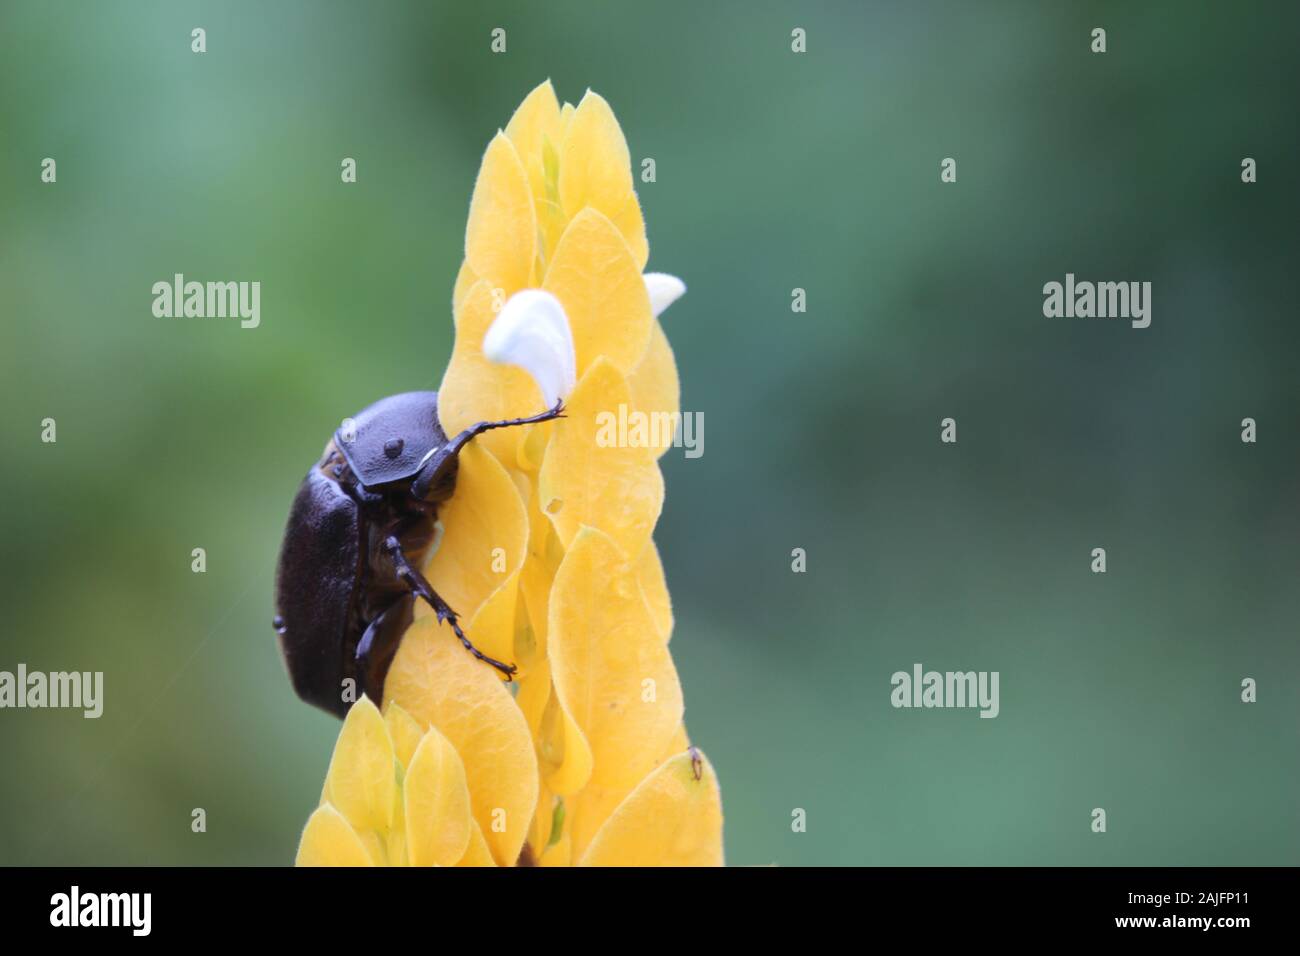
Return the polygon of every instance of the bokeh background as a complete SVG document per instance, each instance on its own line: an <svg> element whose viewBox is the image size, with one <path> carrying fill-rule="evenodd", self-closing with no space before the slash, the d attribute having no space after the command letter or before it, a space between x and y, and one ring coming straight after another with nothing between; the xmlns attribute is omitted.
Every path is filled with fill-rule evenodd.
<svg viewBox="0 0 1300 956"><path fill-rule="evenodd" d="M691 291L665 315L689 409L705 414L704 457L666 456L667 506L657 532L677 610L674 653L686 692L688 728L722 777L728 861L735 864L1282 864L1300 861L1299 764L1300 457L1297 453L1297 10L1292 3L624 3L53 3L7 0L0 9L0 597L0 669L104 670L107 711L97 722L68 711L0 711L0 864L287 864L317 797L338 724L292 696L269 626L277 545L294 488L339 420L385 393L436 386L450 353L449 299L480 151L527 91L548 75L571 102L592 86L615 106L635 159L654 157L658 182L640 185L655 268L683 275ZM891 709L889 676L912 666L1001 672L1001 716ZM1041 286L1070 272L1087 279L1153 281L1153 325L1043 318ZM153 318L151 285L174 275L262 282L262 324ZM958 445L939 443L940 419L958 420ZM1108 29L1108 53L1089 53L1091 27ZM1089 573L1091 548L1108 549L1108 574ZM358 159L358 184L339 183L343 156ZM1240 183L1241 157L1258 160L1259 183ZM957 158L958 183L940 184L939 161ZM488 51L494 26L508 29L507 54ZM1091 808L1108 810L1108 833L1090 833ZM1244 416L1259 421L1258 444L1239 441ZM45 156L57 158L58 185L39 182ZM208 53L190 53L192 27L207 29ZM1245 676L1259 680L1258 703L1239 702ZM791 28L807 29L808 53L791 53ZM190 572L193 547L207 548L207 574ZM791 313L791 288L807 289L808 312ZM57 419L57 445L39 441L44 417ZM208 833L190 832L193 807L207 810ZM794 547L807 549L807 573L791 573ZM807 811L807 833L791 832L793 809Z"/></svg>

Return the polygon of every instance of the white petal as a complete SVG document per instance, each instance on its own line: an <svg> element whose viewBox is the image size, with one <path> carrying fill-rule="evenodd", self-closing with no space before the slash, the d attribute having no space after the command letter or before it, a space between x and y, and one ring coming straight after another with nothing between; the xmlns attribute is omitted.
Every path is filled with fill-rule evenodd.
<svg viewBox="0 0 1300 956"><path fill-rule="evenodd" d="M668 273L645 273L643 277L652 307L653 314L657 317L669 306L686 292L686 284L679 278Z"/></svg>
<svg viewBox="0 0 1300 956"><path fill-rule="evenodd" d="M483 343L483 354L493 362L521 367L533 377L542 392L545 407L549 408L572 391L576 382L576 358L570 325L561 303L552 293L528 288L513 295L505 304L485 335Z"/></svg>

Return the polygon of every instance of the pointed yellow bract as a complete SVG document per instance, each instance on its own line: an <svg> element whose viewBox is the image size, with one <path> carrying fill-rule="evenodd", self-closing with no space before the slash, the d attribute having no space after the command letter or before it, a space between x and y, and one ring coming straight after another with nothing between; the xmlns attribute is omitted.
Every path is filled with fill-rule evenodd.
<svg viewBox="0 0 1300 956"><path fill-rule="evenodd" d="M610 787L632 786L650 770L682 720L683 706L681 690L670 654L655 624L637 581L634 568L610 538L594 528L582 528L556 574L550 609L550 656L556 696L572 716L590 744L593 757L591 784Z"/></svg>
<svg viewBox="0 0 1300 956"><path fill-rule="evenodd" d="M538 250L539 258L544 259L563 225L558 199L558 184L555 167L558 163L558 149L564 138L564 125L561 119L560 107L553 88L549 80L534 89L517 108L505 131L515 147L527 171L543 247Z"/></svg>
<svg viewBox="0 0 1300 956"><path fill-rule="evenodd" d="M549 789L561 796L566 796L577 792L587 784L591 776L594 759L590 744L565 703L556 693L552 682L551 692L546 705L538 733L537 742L543 772Z"/></svg>
<svg viewBox="0 0 1300 956"><path fill-rule="evenodd" d="M374 866L375 862L353 828L339 811L326 802L312 813L303 831L294 865L306 867L359 867Z"/></svg>
<svg viewBox="0 0 1300 956"><path fill-rule="evenodd" d="M397 760L403 768L408 766L425 732L414 719L402 708L390 700L384 706L385 721Z"/></svg>
<svg viewBox="0 0 1300 956"><path fill-rule="evenodd" d="M350 708L335 747L327 774L323 798L339 810L353 826L360 830L386 829L391 825L396 782L394 749L382 716L373 702L364 696Z"/></svg>
<svg viewBox="0 0 1300 956"><path fill-rule="evenodd" d="M446 625L438 625L432 617L417 620L406 633L389 670L385 686L386 699L399 703L421 725L437 727L463 760L474 815L498 865L515 865L537 802L538 770L532 740L522 713L492 667L469 656Z"/></svg>
<svg viewBox="0 0 1300 956"><path fill-rule="evenodd" d="M580 380L569 400L567 417L556 422L539 475L539 497L543 511L548 514L563 546L569 549L581 526L595 527L611 537L626 554L639 555L647 542L663 506L664 480L649 449L619 442L617 423L619 406L629 403L627 382L613 365L601 357Z"/></svg>
<svg viewBox="0 0 1300 956"><path fill-rule="evenodd" d="M404 804L407 852L411 866L452 866L464 856L471 838L470 797L464 768L455 748L432 726L421 740L407 768L404 783Z"/></svg>
<svg viewBox="0 0 1300 956"><path fill-rule="evenodd" d="M592 762L591 750L579 728L554 693L549 659L542 663L523 681L516 699L524 715L534 739L544 790L558 796L573 794L585 786L590 777Z"/></svg>
<svg viewBox="0 0 1300 956"><path fill-rule="evenodd" d="M527 172L511 140L499 131L486 150L472 196L465 239L466 260L475 274L492 288L500 289L507 296L529 285L535 256L537 230L535 210Z"/></svg>
<svg viewBox="0 0 1300 956"><path fill-rule="evenodd" d="M668 760L643 781L618 807L597 833L578 864L584 866L720 866L724 863L721 838L723 821L719 791L713 768L700 751L691 751Z"/></svg>
<svg viewBox="0 0 1300 956"><path fill-rule="evenodd" d="M543 288L555 295L563 306L573 335L577 374L580 378L596 358L603 357L626 374L635 368L647 350L654 318L642 273L624 239L610 220L595 208L585 208L574 217L561 236L545 275Z"/></svg>
<svg viewBox="0 0 1300 956"><path fill-rule="evenodd" d="M631 250L638 272L643 271L648 257L648 247L641 210L634 191L630 157L625 137L609 105L600 95L588 90L569 120L559 163L559 197L564 214L571 219L586 207L598 210L620 230Z"/></svg>

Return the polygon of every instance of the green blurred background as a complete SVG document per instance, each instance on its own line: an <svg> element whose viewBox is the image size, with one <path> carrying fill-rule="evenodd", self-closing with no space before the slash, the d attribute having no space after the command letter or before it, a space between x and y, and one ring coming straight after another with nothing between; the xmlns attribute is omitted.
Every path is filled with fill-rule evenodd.
<svg viewBox="0 0 1300 956"><path fill-rule="evenodd" d="M450 350L449 302L478 157L521 98L546 76L574 103L590 85L615 106L635 159L655 157L658 182L640 185L655 268L683 275L691 292L665 316L683 379L684 407L706 417L704 457L666 456L667 505L657 533L678 615L674 646L692 735L722 776L728 861L735 864L1296 864L1300 477L1296 410L1297 14L1295 4L953 2L883 3L46 3L6 0L0 10L0 442L6 479L0 515L0 668L106 671L106 714L96 722L69 711L0 711L0 864L286 864L318 795L338 723L293 698L270 629L273 563L294 488L340 419L385 393L437 386ZM889 675L916 661L940 670L1000 670L1002 715L891 709ZM151 285L174 275L262 282L262 324L153 318ZM1043 282L1079 278L1153 281L1153 326L1041 316ZM939 444L939 420L958 420L958 445ZM1091 27L1108 29L1108 53L1089 53ZM1241 157L1257 158L1260 182L1240 183ZM358 184L339 183L342 157L358 159ZM1258 704L1238 701L1244 676L1259 680ZM1244 416L1259 421L1258 445L1239 442ZM957 158L958 183L939 183L939 161ZM494 26L508 29L508 53L488 51ZM58 160L57 186L38 180L45 156ZM1108 549L1109 573L1088 572L1096 546ZM808 313L791 314L791 288L807 289ZM808 53L790 52L791 28L807 29ZM191 808L206 808L208 833L190 832ZM207 54L189 52L194 26L207 29ZM40 443L44 417L57 419L58 444ZM207 574L190 572L193 547L207 548ZM1110 815L1105 836L1088 829L1096 806ZM791 573L793 547L808 550L807 573ZM807 810L807 833L791 832L792 809Z"/></svg>

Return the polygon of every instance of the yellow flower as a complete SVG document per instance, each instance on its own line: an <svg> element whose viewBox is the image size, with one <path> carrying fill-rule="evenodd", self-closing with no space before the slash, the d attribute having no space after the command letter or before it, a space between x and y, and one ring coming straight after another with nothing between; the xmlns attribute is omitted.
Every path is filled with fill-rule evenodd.
<svg viewBox="0 0 1300 956"><path fill-rule="evenodd" d="M320 805L308 820L296 855L298 866L388 865L439 866L493 865L493 855L476 816L472 812L467 770L453 744L435 728L424 730L398 705L388 704L386 718L365 696L349 710L331 760Z"/></svg>
<svg viewBox="0 0 1300 956"><path fill-rule="evenodd" d="M517 684L505 685L497 671L474 660L427 609L419 610L388 672L383 713L365 699L351 709L335 749L321 802L303 834L299 864L720 865L723 861L721 799L712 766L685 736L682 693L669 649L674 616L653 533L665 496L658 458L670 444L671 427L648 429L655 442L611 443L600 438L610 415L675 424L680 407L676 362L657 316L686 289L674 276L644 272L649 251L624 136L607 102L589 90L577 106L560 105L549 81L532 91L486 149L471 200L462 268L453 294L456 343L439 392L441 424L450 435L476 422L530 416L564 398L567 415L551 423L486 432L463 451L456 492L439 513L445 534L424 569L484 654L518 665Z"/></svg>

